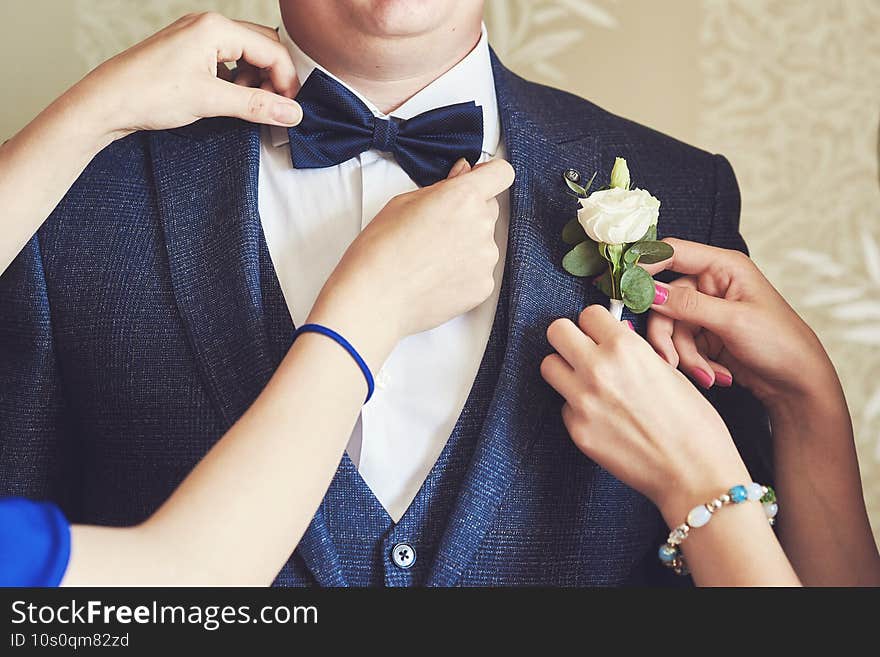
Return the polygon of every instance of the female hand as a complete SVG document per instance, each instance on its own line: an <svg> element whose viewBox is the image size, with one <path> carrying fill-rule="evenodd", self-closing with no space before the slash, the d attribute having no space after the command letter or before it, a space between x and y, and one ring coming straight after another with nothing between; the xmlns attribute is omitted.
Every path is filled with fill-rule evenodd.
<svg viewBox="0 0 880 657"><path fill-rule="evenodd" d="M408 335L431 329L477 306L490 296L495 286L494 272L499 256L494 234L499 211L497 196L513 184L514 171L506 161L497 159L479 165L472 170L464 159L453 167L448 180L393 198L351 245L325 286L312 312L311 318L331 312L333 324L359 331L368 328L385 331L394 342Z"/></svg>
<svg viewBox="0 0 880 657"><path fill-rule="evenodd" d="M666 239L676 250L672 259L644 267L652 274L665 269L689 275L669 285L658 284L658 294L648 323L648 340L669 363L682 369L705 388L715 384L729 387L734 379L752 391L770 409L805 399L820 399L839 394L839 383L832 364L817 337L763 275L754 263L742 253L675 239Z"/></svg>
<svg viewBox="0 0 880 657"><path fill-rule="evenodd" d="M565 399L562 414L565 425L578 448L620 480L644 494L658 506L670 526L680 523L697 501L711 498L734 484L750 482L748 472L721 417L692 384L679 372L663 361L644 340L600 306L590 306L582 312L577 325L567 319L555 320L547 330L548 341L558 353L547 356L541 364L541 374Z"/></svg>
<svg viewBox="0 0 880 657"><path fill-rule="evenodd" d="M668 238L676 253L672 260L644 267L652 273L665 269L688 275L669 286L658 285L658 294L649 319L648 338L658 352L709 388L714 382L726 386L737 380L766 405L772 429L776 488L786 510L777 530L787 553L802 581L810 585L875 585L880 579L880 564L864 502L850 416L838 376L817 337L743 253ZM816 545L831 546L817 556Z"/></svg>
<svg viewBox="0 0 880 657"><path fill-rule="evenodd" d="M0 147L0 236L0 275L6 269L95 155L115 140L140 129L167 129L183 126L204 117L229 116L262 123L289 126L298 124L303 114L299 105L290 98L299 88L292 61L272 28L231 20L212 13L186 16L149 38L101 65L48 106L41 114ZM240 73L233 84L225 62L238 61ZM259 83L262 88L245 88Z"/></svg>
<svg viewBox="0 0 880 657"><path fill-rule="evenodd" d="M150 37L99 66L67 93L71 98L82 99L95 109L91 116L114 138L139 130L154 130L178 127L206 117L229 116L260 123L288 126L298 124L302 115L299 105L290 98L298 91L298 81L289 55L273 29L247 22L231 20L214 13L187 15ZM240 75L235 85L225 62L239 62ZM263 75L254 75L255 70L262 71Z"/></svg>

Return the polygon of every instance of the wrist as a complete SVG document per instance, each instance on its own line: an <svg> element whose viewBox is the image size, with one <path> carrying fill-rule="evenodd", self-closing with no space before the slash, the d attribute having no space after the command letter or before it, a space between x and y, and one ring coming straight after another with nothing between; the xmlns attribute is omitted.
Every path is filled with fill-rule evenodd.
<svg viewBox="0 0 880 657"><path fill-rule="evenodd" d="M759 396L769 415L788 416L798 415L809 409L815 404L823 407L836 402L842 397L842 387L834 365L815 334L811 332L813 347L802 347L803 356L794 367L769 378L773 383L765 393Z"/></svg>
<svg viewBox="0 0 880 657"><path fill-rule="evenodd" d="M108 84L103 84L100 66L82 79L55 101L56 109L76 122L76 133L89 141L91 146L98 152L111 143L135 131L134 122L127 118L123 100L115 94L107 92Z"/></svg>
<svg viewBox="0 0 880 657"><path fill-rule="evenodd" d="M710 471L705 470L690 477L671 482L666 493L654 501L668 526L672 528L684 523L690 511L696 507L702 505L726 492L732 487L738 485L746 485L752 481L744 463L740 463L724 469Z"/></svg>
<svg viewBox="0 0 880 657"><path fill-rule="evenodd" d="M826 426L830 424L850 423L849 413L842 387L835 373L831 376L818 379L812 387L807 387L764 401L773 431L774 436L782 429L797 429L809 432L810 427Z"/></svg>
<svg viewBox="0 0 880 657"><path fill-rule="evenodd" d="M376 310L375 297L353 286L347 285L331 276L320 293L306 321L323 325L336 331L345 337L356 349L374 373L380 368L401 337L397 324L391 316L384 316Z"/></svg>

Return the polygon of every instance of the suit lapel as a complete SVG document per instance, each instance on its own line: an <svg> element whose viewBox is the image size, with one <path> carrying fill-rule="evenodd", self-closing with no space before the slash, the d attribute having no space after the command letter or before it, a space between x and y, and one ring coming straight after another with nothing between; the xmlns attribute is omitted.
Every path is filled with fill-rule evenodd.
<svg viewBox="0 0 880 657"><path fill-rule="evenodd" d="M522 108L528 104L518 91L523 82L501 66L493 55L495 78L507 154L517 176L511 191L511 219L505 277L507 288L502 293L510 311L506 348L496 390L468 472L444 534L429 579L430 585L454 586L471 563L493 521L503 497L520 470L530 449L539 436L546 409L555 396L539 375L540 360L551 351L544 332L551 321L562 316L574 318L585 305L606 302L588 281L565 274L560 264L566 248L560 237L565 222L576 216L577 201L567 193L562 178L562 171L572 167L588 177L599 167L599 154L591 135L549 135L546 126L534 121Z"/></svg>
<svg viewBox="0 0 880 657"><path fill-rule="evenodd" d="M207 387L227 426L231 424L246 410L269 379L274 365L267 356L260 281L260 245L263 238L257 208L257 182L260 140L258 127L230 119L206 120L180 130L151 133L150 144L158 207L164 232L172 284L179 311Z"/></svg>
<svg viewBox="0 0 880 657"><path fill-rule="evenodd" d="M197 361L214 400L228 427L242 415L259 394L289 347L293 328L265 243L258 212L257 191L260 152L260 134L257 126L231 120L203 121L178 131L153 133L150 138L160 215L164 230L174 294ZM296 550L316 580L323 586L344 586L343 572L320 507Z"/></svg>

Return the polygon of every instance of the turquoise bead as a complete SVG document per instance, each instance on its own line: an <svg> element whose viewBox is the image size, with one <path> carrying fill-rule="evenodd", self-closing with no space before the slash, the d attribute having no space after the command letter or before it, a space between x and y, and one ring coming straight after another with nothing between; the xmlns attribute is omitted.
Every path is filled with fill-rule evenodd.
<svg viewBox="0 0 880 657"><path fill-rule="evenodd" d="M658 556L661 561L665 563L671 562L677 557L678 553L678 549L674 547L667 544L660 545L658 552Z"/></svg>
<svg viewBox="0 0 880 657"><path fill-rule="evenodd" d="M742 485L738 485L731 488L728 493L733 503L738 504L744 502L748 499L748 491L746 487Z"/></svg>

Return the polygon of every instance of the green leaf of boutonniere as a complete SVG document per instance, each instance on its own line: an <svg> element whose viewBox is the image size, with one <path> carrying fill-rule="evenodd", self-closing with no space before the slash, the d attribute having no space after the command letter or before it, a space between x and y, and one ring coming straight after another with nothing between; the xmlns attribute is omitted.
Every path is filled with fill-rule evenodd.
<svg viewBox="0 0 880 657"><path fill-rule="evenodd" d="M585 187L583 187L577 183L569 179L567 176L563 175L563 179L568 187L580 198L586 198L589 194L590 189L598 172L594 172L593 176L590 179Z"/></svg>
<svg viewBox="0 0 880 657"><path fill-rule="evenodd" d="M571 180L564 176L564 180L566 184L578 197L582 198L586 198L587 194L587 190L581 186L577 183Z"/></svg>
<svg viewBox="0 0 880 657"><path fill-rule="evenodd" d="M574 245L579 244L586 240L591 241L576 217L567 223L563 229L562 234L563 241L567 244Z"/></svg>
<svg viewBox="0 0 880 657"><path fill-rule="evenodd" d="M610 298L613 297L613 293L611 275L609 271L606 271L603 275L597 278L594 282L594 284L602 293Z"/></svg>
<svg viewBox="0 0 880 657"><path fill-rule="evenodd" d="M637 243L648 241L657 241L657 225L655 224L649 227L644 236L637 240Z"/></svg>
<svg viewBox="0 0 880 657"><path fill-rule="evenodd" d="M674 252L673 248L665 242L655 241L643 241L634 244L628 249L624 257L626 265L629 266L639 262L646 264L653 264L667 259L673 256Z"/></svg>
<svg viewBox="0 0 880 657"><path fill-rule="evenodd" d="M649 309L655 296L655 285L651 276L642 267L634 266L626 269L621 279L621 291L624 303L629 308L635 313L642 313Z"/></svg>
<svg viewBox="0 0 880 657"><path fill-rule="evenodd" d="M562 263L563 268L572 275L581 277L594 276L600 273L608 264L599 253L596 243L590 240L586 240L576 246L564 256Z"/></svg>

